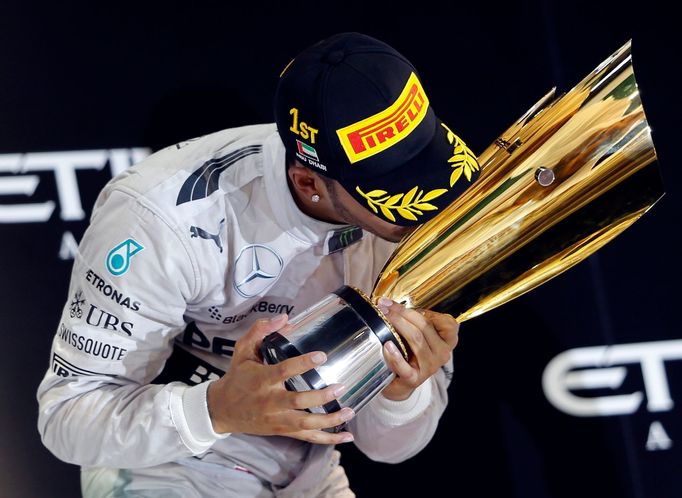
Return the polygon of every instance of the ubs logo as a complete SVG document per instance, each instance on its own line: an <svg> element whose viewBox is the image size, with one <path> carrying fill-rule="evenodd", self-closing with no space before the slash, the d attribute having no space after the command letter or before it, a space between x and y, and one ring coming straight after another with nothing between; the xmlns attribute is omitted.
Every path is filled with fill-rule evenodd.
<svg viewBox="0 0 682 498"><path fill-rule="evenodd" d="M90 303L90 308L86 320L87 324L107 330L111 330L117 332L121 332L131 337L134 326L133 322L126 322L122 321L116 316Z"/></svg>
<svg viewBox="0 0 682 498"><path fill-rule="evenodd" d="M275 283L281 272L283 267L283 260L274 250L267 246L259 244L253 244L243 247L235 262L235 268L233 284L236 291L243 297L247 298L259 295L264 291Z"/></svg>

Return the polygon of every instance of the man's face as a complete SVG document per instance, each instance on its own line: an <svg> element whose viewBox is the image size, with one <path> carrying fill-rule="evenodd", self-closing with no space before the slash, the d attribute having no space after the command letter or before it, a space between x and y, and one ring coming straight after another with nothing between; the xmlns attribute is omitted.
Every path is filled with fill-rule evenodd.
<svg viewBox="0 0 682 498"><path fill-rule="evenodd" d="M334 186L329 193L334 207L342 221L359 227L384 239L394 242L399 242L402 238L416 229L418 227L404 227L392 224L367 210L350 195L338 182L334 182Z"/></svg>

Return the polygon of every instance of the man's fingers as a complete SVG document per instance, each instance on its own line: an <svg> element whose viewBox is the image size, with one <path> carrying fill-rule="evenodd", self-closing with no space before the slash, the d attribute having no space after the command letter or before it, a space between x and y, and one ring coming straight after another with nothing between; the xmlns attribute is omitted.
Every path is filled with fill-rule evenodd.
<svg viewBox="0 0 682 498"><path fill-rule="evenodd" d="M393 312L398 313L415 326L427 343L431 352L437 352L446 347L449 351L452 349L443 337L438 333L432 320L432 317L440 314L420 309L409 309L399 305L392 308Z"/></svg>
<svg viewBox="0 0 682 498"><path fill-rule="evenodd" d="M353 435L349 432L331 433L319 430L304 430L296 432L285 434L290 437L317 444L325 444L332 445L345 443L353 441Z"/></svg>
<svg viewBox="0 0 682 498"><path fill-rule="evenodd" d="M389 367L394 373L408 384L416 384L419 379L419 372L408 363L395 345L391 341L387 341L384 345L384 357Z"/></svg>
<svg viewBox="0 0 682 498"><path fill-rule="evenodd" d="M300 392L291 392L287 391L283 393L284 397L284 407L287 408L301 410L321 406L341 397L347 390L342 384L335 384L320 390L312 390Z"/></svg>
<svg viewBox="0 0 682 498"><path fill-rule="evenodd" d="M459 324L451 314L443 314L430 311L425 311L425 317L430 320L439 336L450 346L450 349L454 349L458 342L458 338Z"/></svg>
<svg viewBox="0 0 682 498"><path fill-rule="evenodd" d="M419 356L422 351L428 352L432 347L431 343L436 340L440 340L428 321L425 316L416 310L406 308L402 305L394 302L388 298L382 297L378 302L379 306L400 335L404 338L415 355ZM432 330L428 331L433 335L428 341L425 337L428 328Z"/></svg>
<svg viewBox="0 0 682 498"><path fill-rule="evenodd" d="M308 371L325 362L327 358L325 353L320 351L316 351L285 360L275 365L268 366L274 377L277 381L284 381L290 378Z"/></svg>
<svg viewBox="0 0 682 498"><path fill-rule="evenodd" d="M416 329L426 341L432 351L435 351L446 345L450 351L457 345L458 339L459 324L452 315L439 313L430 310L414 309L409 309L386 298L380 298L379 305L397 329L400 316L415 327L398 330L410 344L414 341L419 342L420 336L409 333Z"/></svg>
<svg viewBox="0 0 682 498"><path fill-rule="evenodd" d="M300 430L319 430L338 426L350 420L355 416L355 412L350 407L345 407L340 410L332 413L326 414L311 413L303 411L293 411L289 413L290 423Z"/></svg>
<svg viewBox="0 0 682 498"><path fill-rule="evenodd" d="M256 321L251 327L245 335L238 340L235 346L235 359L252 359L259 360L259 356L258 349L265 336L280 329L286 324L288 317L285 313L269 319L261 319Z"/></svg>
<svg viewBox="0 0 682 498"><path fill-rule="evenodd" d="M400 305L394 305L390 310L388 317L391 322L400 336L405 339L415 356L419 357L429 352L431 348L429 344L426 340L422 331L410 320L405 315L404 310L400 309ZM406 310L420 316L422 320L426 323L424 317L412 310Z"/></svg>

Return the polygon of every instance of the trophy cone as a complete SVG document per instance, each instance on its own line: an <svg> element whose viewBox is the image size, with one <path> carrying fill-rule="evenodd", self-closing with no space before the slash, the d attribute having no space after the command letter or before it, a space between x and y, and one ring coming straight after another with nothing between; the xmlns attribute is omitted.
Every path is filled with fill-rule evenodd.
<svg viewBox="0 0 682 498"><path fill-rule="evenodd" d="M552 101L553 89L478 157L482 172L477 182L438 216L419 228L400 244L378 278L372 297L386 296L413 307L447 310L461 322L498 306L534 288L586 258L633 223L664 194L657 165L655 151L635 80L629 42L563 97Z"/></svg>

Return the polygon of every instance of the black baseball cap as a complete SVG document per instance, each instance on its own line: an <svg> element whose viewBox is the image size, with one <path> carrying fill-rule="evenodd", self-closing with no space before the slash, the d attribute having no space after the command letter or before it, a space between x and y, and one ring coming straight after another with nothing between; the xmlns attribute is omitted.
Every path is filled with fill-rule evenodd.
<svg viewBox="0 0 682 498"><path fill-rule="evenodd" d="M474 155L459 137L437 118L415 68L405 57L383 42L359 33L341 33L324 40L306 49L290 62L281 74L274 101L275 121L286 150L301 163L327 177L337 180L356 200L373 213L394 224L406 226L421 224L432 218L462 193L478 176L480 169Z"/></svg>

